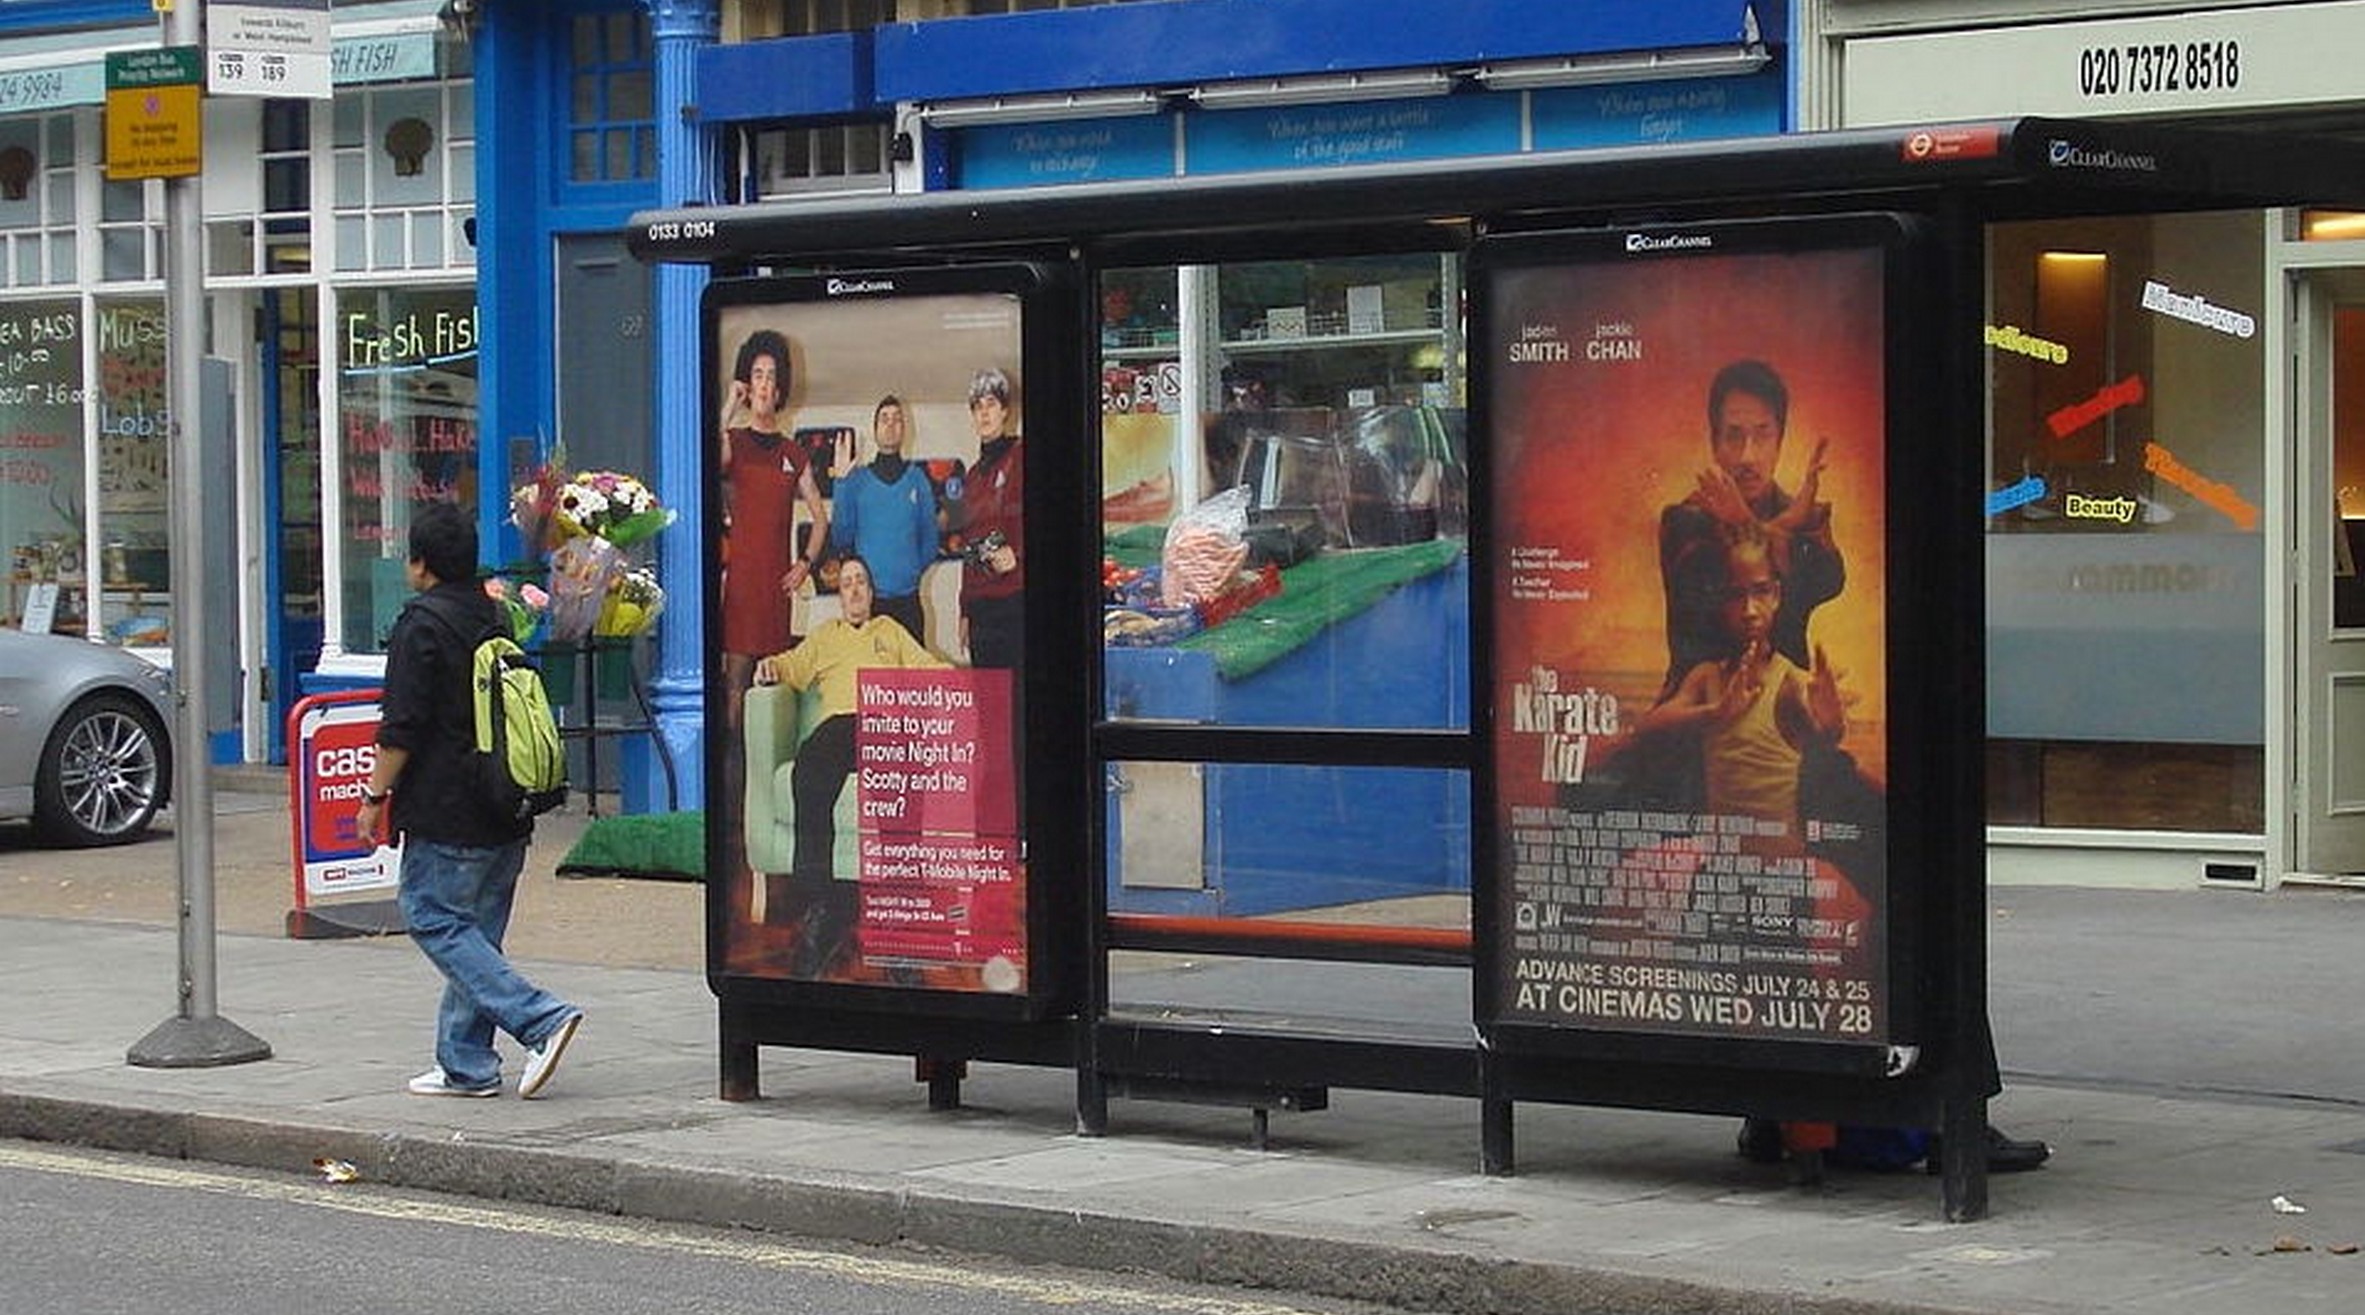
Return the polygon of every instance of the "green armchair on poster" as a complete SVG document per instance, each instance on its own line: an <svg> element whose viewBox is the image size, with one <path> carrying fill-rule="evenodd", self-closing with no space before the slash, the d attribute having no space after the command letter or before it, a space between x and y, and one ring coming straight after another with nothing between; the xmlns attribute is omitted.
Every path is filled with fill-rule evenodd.
<svg viewBox="0 0 2365 1315"><path fill-rule="evenodd" d="M744 839L749 867L758 874L785 874L791 872L794 849L795 803L790 781L796 749L821 718L818 688L802 692L780 685L753 687L746 691L743 709L745 770ZM856 792L851 776L836 803L832 871L844 878L857 871L858 839Z"/></svg>

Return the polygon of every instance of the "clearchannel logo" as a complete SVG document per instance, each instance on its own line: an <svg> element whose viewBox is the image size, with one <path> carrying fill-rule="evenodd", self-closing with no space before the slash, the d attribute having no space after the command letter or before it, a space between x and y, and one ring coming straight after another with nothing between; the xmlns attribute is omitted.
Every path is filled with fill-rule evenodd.
<svg viewBox="0 0 2365 1315"><path fill-rule="evenodd" d="M2095 149L2083 147L2064 139L2052 139L2049 144L2048 163L2053 168L2074 168L2158 173L2159 166L2156 157L2148 154L2137 154L2111 149Z"/></svg>
<svg viewBox="0 0 2365 1315"><path fill-rule="evenodd" d="M1714 238L1706 234L1662 234L1628 233L1624 241L1624 250L1630 254L1674 250L1705 249L1714 247Z"/></svg>
<svg viewBox="0 0 2365 1315"><path fill-rule="evenodd" d="M896 291L893 279L873 279L851 280L833 277L826 281L826 294L832 296L856 295Z"/></svg>

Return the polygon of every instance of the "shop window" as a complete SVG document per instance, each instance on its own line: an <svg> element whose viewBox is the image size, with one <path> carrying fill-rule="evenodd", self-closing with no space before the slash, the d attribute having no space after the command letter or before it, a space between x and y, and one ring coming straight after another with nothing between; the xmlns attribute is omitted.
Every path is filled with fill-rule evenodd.
<svg viewBox="0 0 2365 1315"><path fill-rule="evenodd" d="M342 297L335 330L339 363L336 441L342 469L336 520L345 545L340 586L344 603L343 646L352 653L380 652L396 612L409 594L404 573L409 527L416 508L436 500L476 506L478 483L478 319L472 288L378 288Z"/></svg>
<svg viewBox="0 0 2365 1315"><path fill-rule="evenodd" d="M759 197L834 191L886 190L892 185L888 164L889 125L883 122L861 122L812 127L785 127L754 132L751 144L756 191Z"/></svg>
<svg viewBox="0 0 2365 1315"><path fill-rule="evenodd" d="M1113 789L1106 831L1107 905L1120 938L1174 927L1174 919L1226 918L1242 929L1274 921L1250 933L1258 941L1218 957L1255 957L1261 949L1284 954L1378 937L1443 952L1468 951L1470 843L1467 775L1402 769L1116 761L1105 767ZM1133 993L1117 1007L1214 1003L1178 995L1156 1000L1146 992L1189 991L1190 983L1160 974L1128 973ZM1327 1017L1363 1016L1352 991L1332 996ZM1341 970L1360 977L1385 970L1367 966ZM1318 911L1352 909L1334 919Z"/></svg>
<svg viewBox="0 0 2365 1315"><path fill-rule="evenodd" d="M966 11L971 15L1003 14L1092 7L1117 3L1137 3L1145 0L969 0Z"/></svg>
<svg viewBox="0 0 2365 1315"><path fill-rule="evenodd" d="M170 421L165 308L160 297L99 302L93 327L98 368L97 525L98 634L114 643L163 647L173 643L169 556Z"/></svg>
<svg viewBox="0 0 2365 1315"><path fill-rule="evenodd" d="M10 544L8 623L23 624L28 612L38 613L58 633L93 633L114 643L169 645L171 617L165 507L168 450L163 309L159 301L102 302L87 325L72 300L13 302L0 309L0 337L12 343L6 387L0 387L0 425L7 430L0 458L0 539ZM96 337L98 430L85 440L83 358L85 333ZM95 451L99 502L94 510L86 502L86 465Z"/></svg>
<svg viewBox="0 0 2365 1315"><path fill-rule="evenodd" d="M402 84L341 95L336 103L333 139L336 268L346 271L464 269L474 265L475 249L464 233L474 210L473 90L464 82Z"/></svg>
<svg viewBox="0 0 2365 1315"><path fill-rule="evenodd" d="M136 180L105 180L100 183L99 239L102 280L109 282L145 281L162 278L162 186Z"/></svg>
<svg viewBox="0 0 2365 1315"><path fill-rule="evenodd" d="M318 383L320 340L314 288L284 285L262 294L272 301L263 318L265 331L275 334L279 365L275 380L264 385L277 390L278 427L276 455L280 494L277 534L281 612L316 637L323 611L323 504Z"/></svg>
<svg viewBox="0 0 2365 1315"><path fill-rule="evenodd" d="M2252 832L2262 827L2265 705L2264 336L2256 317L2263 278L2259 213L2000 224L1991 229L1987 327L1991 480L1987 503L1989 790L1991 823L2052 827Z"/></svg>
<svg viewBox="0 0 2365 1315"><path fill-rule="evenodd" d="M1218 272L1218 327L1228 364L1238 374L1262 381L1274 407L1366 407L1383 404L1459 407L1462 393L1458 325L1447 324L1446 306L1458 300L1458 272L1452 259L1426 255L1363 257L1316 262L1273 262L1223 266Z"/></svg>
<svg viewBox="0 0 2365 1315"><path fill-rule="evenodd" d="M640 10L580 15L572 19L571 64L566 95L571 181L579 184L653 179L655 172L654 50L648 14Z"/></svg>
<svg viewBox="0 0 2365 1315"><path fill-rule="evenodd" d="M727 39L744 40L857 31L888 22L1092 7L1114 3L1133 3L1141 0L900 0L815 0L747 0L726 20L736 25Z"/></svg>
<svg viewBox="0 0 2365 1315"><path fill-rule="evenodd" d="M309 101L224 98L211 106L207 118L208 166L206 172L206 270L215 278L271 273L302 273L312 268L311 144L312 106Z"/></svg>
<svg viewBox="0 0 2365 1315"><path fill-rule="evenodd" d="M1101 399L1104 714L1114 721L1349 730L1462 730L1470 725L1465 433L1459 370L1459 257L1415 253L1377 257L1106 270L1097 288ZM1469 776L1440 769L1276 765L1213 760L1109 763L1105 844L1111 932L1140 948L1211 917L1281 954L1385 939L1448 954L1467 949ZM1171 1010L1200 1003L1179 995L1138 1004ZM1354 914L1328 921L1305 910L1352 906Z"/></svg>
<svg viewBox="0 0 2365 1315"><path fill-rule="evenodd" d="M2356 404L2365 397L2365 308L2342 304L2333 308L2331 366L2333 374L2330 411L2338 535L2333 548L2335 564L2332 581L2333 625L2343 630L2365 629L2365 575L2357 567L2365 555L2365 408Z"/></svg>
<svg viewBox="0 0 2365 1315"><path fill-rule="evenodd" d="M2303 241L2349 241L2365 239L2365 212L2309 209L2302 212L2300 217L2299 234Z"/></svg>
<svg viewBox="0 0 2365 1315"><path fill-rule="evenodd" d="M262 204L259 226L263 252L260 264L265 273L302 272L311 268L311 197L310 105L309 101L265 101L263 123Z"/></svg>
<svg viewBox="0 0 2365 1315"><path fill-rule="evenodd" d="M0 120L0 271L7 287L33 287L71 283L75 280L74 241L76 202L74 187L74 122L71 114Z"/></svg>
<svg viewBox="0 0 2365 1315"><path fill-rule="evenodd" d="M9 553L6 625L22 626L29 604L40 603L34 613L47 612L51 630L82 634L87 628L87 578L82 565L89 546L84 513L85 463L81 315L73 298L0 302L0 336L23 345L0 390L0 539Z"/></svg>
<svg viewBox="0 0 2365 1315"><path fill-rule="evenodd" d="M1441 322L1440 306L1458 306L1458 260L1423 253L1406 257L1109 271L1100 282L1106 687L1110 716L1235 724L1447 728L1468 725L1465 441L1460 386L1450 363L1460 326ZM1185 322L1212 326L1213 335L1186 333Z"/></svg>
<svg viewBox="0 0 2365 1315"><path fill-rule="evenodd" d="M778 16L776 35L808 35L862 30L897 18L895 0L783 0L773 7Z"/></svg>

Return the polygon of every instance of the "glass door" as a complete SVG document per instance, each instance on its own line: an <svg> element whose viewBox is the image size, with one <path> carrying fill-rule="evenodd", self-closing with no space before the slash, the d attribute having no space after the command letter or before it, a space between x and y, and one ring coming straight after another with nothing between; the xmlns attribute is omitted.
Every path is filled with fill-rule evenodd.
<svg viewBox="0 0 2365 1315"><path fill-rule="evenodd" d="M2365 559L2365 269L2308 274L2300 285L2298 557L2295 736L2299 764L2297 869L2315 875L2365 874L2365 575L2358 564Z"/></svg>
<svg viewBox="0 0 2365 1315"><path fill-rule="evenodd" d="M269 761L284 762L285 736L278 732L299 692L298 675L317 666L323 638L322 510L320 480L319 344L315 294L305 288L282 288L263 292L261 320L262 432L273 458L265 463L267 521L273 528L266 566L266 664L263 697L267 704Z"/></svg>

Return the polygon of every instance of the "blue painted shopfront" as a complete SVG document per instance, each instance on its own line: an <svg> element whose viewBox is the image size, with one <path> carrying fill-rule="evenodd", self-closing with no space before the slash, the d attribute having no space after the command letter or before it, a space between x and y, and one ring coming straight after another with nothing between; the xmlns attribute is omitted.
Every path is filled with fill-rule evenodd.
<svg viewBox="0 0 2365 1315"><path fill-rule="evenodd" d="M880 25L868 30L704 45L694 51L694 104L683 111L720 168L704 199L716 205L754 199L754 175L733 149L755 131L867 122L892 128L899 189L1004 189L1538 151L1624 142L1643 144L1782 132L1787 122L1786 5L1725 0L1643 0L1463 6L1411 0L1171 0ZM507 459L499 437L548 435L565 328L553 310L554 246L566 234L615 228L635 208L659 202L654 181L603 187L563 185L569 18L615 5L575 0L549 5L483 4L477 57L484 142L481 298L489 324L483 399L488 465ZM1207 889L1139 892L1140 906L1244 913L1422 889L1466 889L1469 865L1467 781L1450 773L1371 773L1346 790L1312 772L1226 766L1210 769ZM1437 670L1435 635L1468 629L1466 571L1458 567L1407 585L1300 651L1247 679L1224 680L1204 658L1159 649L1112 652L1109 685L1135 684L1161 713L1230 723L1366 725L1375 706L1434 725L1468 723L1467 672ZM1291 852L1362 845L1357 809L1436 817L1433 846L1369 845L1355 889L1306 890ZM656 481L688 520L697 518L697 443L663 438L652 445ZM1151 113L1028 116L1027 104L1116 94L1148 95ZM1671 76L1660 57L1741 50L1757 56L1718 75ZM696 343L694 299L659 303L655 340ZM660 677L695 691L703 677L680 656L704 651L695 633L668 647ZM675 740L689 799L704 799L696 740ZM694 424L699 402L666 396L652 428ZM1272 83L1264 104L1193 95L1211 85L1249 86ZM943 106L1004 105L986 119L939 116ZM1306 85L1322 78L1357 88L1325 102ZM1430 80L1402 94L1374 94L1410 72ZM668 627L697 627L695 608L668 616ZM661 390L682 377L658 365Z"/></svg>

